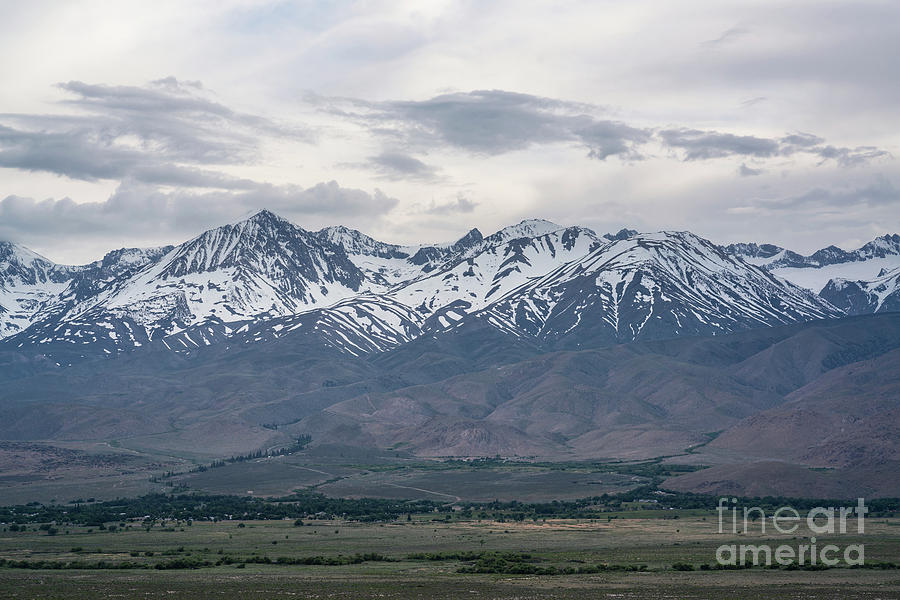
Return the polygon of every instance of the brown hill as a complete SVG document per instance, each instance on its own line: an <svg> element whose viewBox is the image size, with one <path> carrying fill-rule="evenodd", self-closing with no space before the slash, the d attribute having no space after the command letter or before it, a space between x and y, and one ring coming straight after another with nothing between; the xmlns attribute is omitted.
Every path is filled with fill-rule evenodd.
<svg viewBox="0 0 900 600"><path fill-rule="evenodd" d="M300 429L330 440L336 436L328 423L334 418L342 429L354 422L367 439L385 447L402 443L412 452L430 456L467 456L491 454L635 458L674 454L708 439L710 433L726 430L711 446L756 460L771 458L830 466L895 459L896 405L892 403L900 386L899 370L900 315L885 315L883 320L846 320L712 338L626 345L596 350L552 353L431 383L365 395L333 405L322 414L299 424ZM815 450L811 441L819 430L829 432ZM855 396L861 403L854 418L847 401ZM448 431L479 431L471 436L449 435Z"/></svg>
<svg viewBox="0 0 900 600"><path fill-rule="evenodd" d="M750 417L722 433L708 446L742 453L749 457L772 458L817 466L842 467L863 463L872 464L900 460L900 350L894 350L877 358L852 364L832 370L787 396L785 404Z"/></svg>
<svg viewBox="0 0 900 600"><path fill-rule="evenodd" d="M287 443L300 433L310 433L314 444L337 444L361 448L395 448L423 456L512 456L557 459L639 458L681 454L676 460L707 464L772 462L855 470L875 478L891 479L883 466L897 460L898 399L900 386L900 314L893 313L749 331L733 335L636 343L575 351L547 352L483 328L464 327L449 336L416 340L396 352L368 358L349 357L290 337L227 352L212 347L187 357L145 354L31 374L30 368L7 375L0 388L0 404L7 418L0 420L0 440L91 440L128 439L130 446L170 454L223 457ZM785 484L786 489L810 474L744 466L720 467L680 479L678 484L700 490ZM702 446L715 432L723 432L709 446ZM869 480L847 478L861 487Z"/></svg>
<svg viewBox="0 0 900 600"><path fill-rule="evenodd" d="M669 479L663 483L667 489L728 496L777 496L845 499L849 498L900 497L900 478L896 477L900 469L900 462L894 461L881 464L842 469L815 470L801 465L771 461L763 461L734 465L720 465Z"/></svg>

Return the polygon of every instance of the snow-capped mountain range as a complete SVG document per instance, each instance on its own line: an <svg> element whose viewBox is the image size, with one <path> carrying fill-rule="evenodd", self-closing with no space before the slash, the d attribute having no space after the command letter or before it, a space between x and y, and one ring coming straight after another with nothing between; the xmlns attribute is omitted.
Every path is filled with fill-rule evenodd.
<svg viewBox="0 0 900 600"><path fill-rule="evenodd" d="M641 336L658 338L671 337L672 333L703 335L837 316L837 311L812 293L780 280L764 270L727 253L712 243L688 232L662 232L637 235L605 245L578 260L569 262L541 277L530 281L491 306L488 317L499 326L541 337L559 338L578 328L590 328L593 337L615 342L630 341Z"/></svg>
<svg viewBox="0 0 900 600"><path fill-rule="evenodd" d="M38 321L64 313L68 307L97 296L113 287L119 285L146 266L160 260L172 247L138 249L134 248L121 249L108 253L102 260L81 266L59 265L21 246L0 241L0 339L19 333Z"/></svg>
<svg viewBox="0 0 900 600"><path fill-rule="evenodd" d="M435 335L475 322L539 343L573 345L710 334L881 310L896 310L900 260L900 236L884 236L851 253L830 247L807 258L775 246L743 244L721 247L688 232L639 233L630 229L602 236L584 227L561 227L545 220L527 220L485 237L475 228L454 243L413 246L387 244L341 225L310 232L266 210L243 221L210 230L176 247L116 250L97 262L82 266L60 266L18 245L0 241L0 344L7 348L32 348L50 357L111 355L148 345L179 352L223 342L243 345L290 335L307 336L354 355L385 350L426 335ZM818 290L808 283L827 274L828 278Z"/></svg>
<svg viewBox="0 0 900 600"><path fill-rule="evenodd" d="M895 234L881 236L855 250L847 251L832 245L819 250L807 257L789 250L769 244L758 245L754 243L734 244L725 247L726 252L741 257L747 262L760 266L781 277L819 293L832 279L845 279L857 281L871 281L877 278L880 274L900 267L900 235Z"/></svg>

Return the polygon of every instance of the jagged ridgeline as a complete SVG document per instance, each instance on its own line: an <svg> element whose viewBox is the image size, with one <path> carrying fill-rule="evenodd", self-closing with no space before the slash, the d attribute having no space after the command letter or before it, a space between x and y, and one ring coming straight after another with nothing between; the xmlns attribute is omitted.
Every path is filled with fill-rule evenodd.
<svg viewBox="0 0 900 600"><path fill-rule="evenodd" d="M178 246L117 250L84 267L58 265L18 245L0 241L0 348L43 357L52 365L67 366L76 361L150 348L184 354L209 345L230 349L291 335L354 356L383 352L423 337L443 335L452 330L489 329L546 348L573 347L692 335L715 335L759 327L890 310L897 305L900 261L900 236L884 236L851 253L830 247L807 257L771 245L743 244L721 247L688 232L639 233L628 229L602 236L585 227L562 227L544 220L527 220L484 237L476 228L453 243L404 246L381 242L341 225L310 232L266 210L247 219L210 230Z"/></svg>

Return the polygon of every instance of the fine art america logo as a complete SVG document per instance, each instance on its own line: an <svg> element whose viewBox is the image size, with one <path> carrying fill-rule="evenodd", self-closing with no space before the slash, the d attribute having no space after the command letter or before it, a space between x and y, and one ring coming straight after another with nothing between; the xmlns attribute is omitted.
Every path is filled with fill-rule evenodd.
<svg viewBox="0 0 900 600"><path fill-rule="evenodd" d="M862 535L865 531L865 515L869 512L863 498L859 498L856 507L814 507L803 516L791 506L783 506L768 514L760 507L738 507L736 498L720 498L718 506L718 533L725 534L751 533L751 529L757 529L762 534L767 534L767 525L772 525L768 532L786 535L795 534L803 524L811 535L796 545L784 544L775 546L768 544L723 544L716 550L716 561L723 566L766 566L779 565L816 566L833 567L843 561L846 566L864 565L864 544L851 544L840 546L834 544L818 545L816 535Z"/></svg>

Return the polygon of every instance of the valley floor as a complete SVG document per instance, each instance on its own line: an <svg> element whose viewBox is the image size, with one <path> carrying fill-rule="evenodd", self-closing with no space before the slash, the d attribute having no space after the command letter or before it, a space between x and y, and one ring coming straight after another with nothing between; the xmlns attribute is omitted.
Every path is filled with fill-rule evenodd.
<svg viewBox="0 0 900 600"><path fill-rule="evenodd" d="M171 600L312 598L357 599L425 599L446 600L462 598L523 600L596 598L630 600L658 599L701 600L806 600L811 599L844 600L848 598L871 600L888 600L900 598L900 577L894 572L789 572L772 574L764 571L751 572L622 574L581 576L564 581L526 577L463 576L453 577L375 575L365 576L332 575L328 576L288 573L273 568L239 575L223 571L204 572L150 573L0 572L0 598L87 600L102 598L165 598Z"/></svg>
<svg viewBox="0 0 900 600"><path fill-rule="evenodd" d="M52 536L31 525L26 532L0 529L0 598L35 599L154 598L181 599L340 598L464 598L529 599L551 598L692 599L900 599L900 518L871 518L863 535L820 536L819 545L864 543L866 562L871 566L893 562L893 569L860 569L840 568L818 571L755 568L742 570L700 570L700 566L715 563L716 548L722 543L799 544L809 536L766 536L754 530L735 536L717 533L714 512L676 511L668 518L559 519L519 522L484 520L437 521L428 513L383 523L312 520L297 526L292 520L158 523L148 529L143 523L130 523L114 532L81 526L64 526ZM551 570L556 574L468 573L459 570L499 563L512 563ZM611 570L593 573L570 572L604 564ZM673 565L689 566L696 570L680 571ZM62 569L47 569L53 563L69 566ZM73 562L92 568L70 568Z"/></svg>

